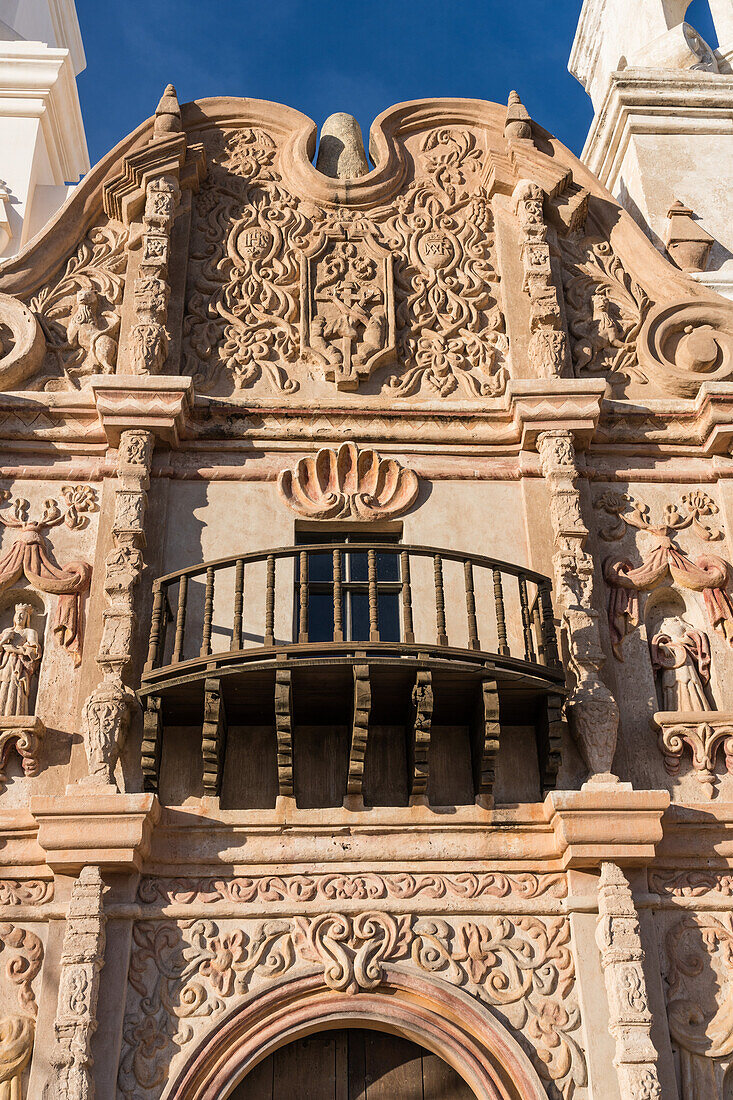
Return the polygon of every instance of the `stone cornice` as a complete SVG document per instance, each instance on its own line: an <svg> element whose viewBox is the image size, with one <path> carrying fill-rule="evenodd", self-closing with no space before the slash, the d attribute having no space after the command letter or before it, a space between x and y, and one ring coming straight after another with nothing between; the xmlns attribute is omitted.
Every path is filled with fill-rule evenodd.
<svg viewBox="0 0 733 1100"><path fill-rule="evenodd" d="M592 866L608 860L621 865L645 864L654 858L656 847L663 838L662 817L670 802L669 792L660 790L632 790L630 785L586 785L581 791L554 791L545 798L544 807L547 819L553 828L563 868Z"/></svg>
<svg viewBox="0 0 733 1100"><path fill-rule="evenodd" d="M160 815L160 806L155 796L146 794L97 793L79 784L68 795L55 797L39 796L31 799L30 810L38 825L37 844L45 851L47 864L56 872L74 873L89 864L112 870L140 871L149 852L152 829Z"/></svg>
<svg viewBox="0 0 733 1100"><path fill-rule="evenodd" d="M170 376L147 376L102 375L92 377L90 384L97 412L109 445L117 446L122 432L129 430L141 430L153 432L157 438L175 447L193 400L193 381L190 377Z"/></svg>

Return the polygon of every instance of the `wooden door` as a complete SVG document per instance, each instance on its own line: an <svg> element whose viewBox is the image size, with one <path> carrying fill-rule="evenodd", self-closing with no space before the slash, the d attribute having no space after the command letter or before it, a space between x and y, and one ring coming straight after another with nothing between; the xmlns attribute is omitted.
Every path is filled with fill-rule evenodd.
<svg viewBox="0 0 733 1100"><path fill-rule="evenodd" d="M442 1059L412 1042L391 1034L365 1029L346 1029L318 1033L287 1045L260 1063L231 1094L229 1100L473 1100L474 1094L458 1074Z"/></svg>

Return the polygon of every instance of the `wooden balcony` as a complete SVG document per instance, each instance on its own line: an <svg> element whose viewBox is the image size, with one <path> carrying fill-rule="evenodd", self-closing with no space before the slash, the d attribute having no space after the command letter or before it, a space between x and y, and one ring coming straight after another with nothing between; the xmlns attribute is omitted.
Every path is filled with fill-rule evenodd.
<svg viewBox="0 0 733 1100"><path fill-rule="evenodd" d="M542 788L553 787L558 767L565 677L558 656L549 579L539 574L492 558L429 547L346 539L270 550L202 563L155 580L148 652L139 693L146 712L142 764L146 789L157 790L162 742L168 727L200 726L203 794L219 794L229 730L271 727L279 796L295 794L293 751L297 728L347 727L343 795L346 805L360 806L372 727L400 728L409 799L430 797L431 731L435 726L467 727L475 799L491 797L502 726L534 726ZM296 751L295 770L305 758Z"/></svg>

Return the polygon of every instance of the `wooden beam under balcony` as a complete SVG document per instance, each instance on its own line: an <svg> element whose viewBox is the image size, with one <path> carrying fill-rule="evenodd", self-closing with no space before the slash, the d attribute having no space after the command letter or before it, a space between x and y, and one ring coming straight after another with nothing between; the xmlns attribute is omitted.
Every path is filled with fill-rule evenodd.
<svg viewBox="0 0 733 1100"><path fill-rule="evenodd" d="M363 788L364 764L368 742L371 705L370 669L368 664L354 665L353 672L354 691L353 698L353 713L347 784L347 795L344 803L347 808L361 808L363 804Z"/></svg>
<svg viewBox="0 0 733 1100"><path fill-rule="evenodd" d="M204 715L202 733L203 789L206 796L219 796L221 789L221 782L227 732L226 712L219 678L209 678L204 683Z"/></svg>
<svg viewBox="0 0 733 1100"><path fill-rule="evenodd" d="M431 670L417 671L415 684L412 693L411 719L408 730L410 745L408 765L409 770L410 800L426 800L429 777L430 748L434 699Z"/></svg>
<svg viewBox="0 0 733 1100"><path fill-rule="evenodd" d="M277 744L278 793L280 797L294 797L293 774L292 705L292 674L290 669L277 669L275 676L275 724Z"/></svg>
<svg viewBox="0 0 733 1100"><path fill-rule="evenodd" d="M160 696L156 695L146 696L143 723L143 733L141 749L141 762L144 790L157 793L160 767L160 761L162 734L162 701Z"/></svg>
<svg viewBox="0 0 733 1100"><path fill-rule="evenodd" d="M562 740L566 725L564 696L558 693L549 692L542 701L536 725L537 731L537 742L541 783L544 792L555 788L562 755Z"/></svg>
<svg viewBox="0 0 733 1100"><path fill-rule="evenodd" d="M493 798L496 764L499 752L501 728L500 723L500 705L497 685L494 681L486 680L480 685L472 729L472 755L474 779L474 789L477 801L486 801Z"/></svg>

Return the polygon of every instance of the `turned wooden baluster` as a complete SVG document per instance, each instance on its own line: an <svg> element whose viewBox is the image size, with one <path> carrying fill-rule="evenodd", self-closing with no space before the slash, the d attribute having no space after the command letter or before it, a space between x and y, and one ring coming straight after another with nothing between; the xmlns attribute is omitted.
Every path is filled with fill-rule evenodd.
<svg viewBox="0 0 733 1100"><path fill-rule="evenodd" d="M299 634L298 639L299 643L308 643L308 552L302 551L299 556Z"/></svg>
<svg viewBox="0 0 733 1100"><path fill-rule="evenodd" d="M540 584L540 602L542 614L542 628L546 663L552 667L558 667L560 663L551 597L551 589L549 581L545 581Z"/></svg>
<svg viewBox="0 0 733 1100"><path fill-rule="evenodd" d="M505 656L510 655L510 648L508 644L507 637L503 591L502 577L499 569L493 568L493 574L494 594L497 628L498 654Z"/></svg>
<svg viewBox="0 0 733 1100"><path fill-rule="evenodd" d="M274 618L275 596L275 559L273 554L267 555L266 576L266 605L264 646L274 646Z"/></svg>
<svg viewBox="0 0 733 1100"><path fill-rule="evenodd" d="M472 650L476 650L480 649L480 644L478 636L475 595L474 587L473 564L469 559L464 562L464 572L466 599L468 627L468 647Z"/></svg>
<svg viewBox="0 0 733 1100"><path fill-rule="evenodd" d="M436 608L436 626L437 644L441 646L447 646L448 642L446 626L442 560L440 555L434 555L434 576Z"/></svg>
<svg viewBox="0 0 733 1100"><path fill-rule="evenodd" d="M521 572L518 576L518 583L521 613L523 628L525 655L525 660L535 663L535 657L532 639L531 624L527 592L526 577Z"/></svg>
<svg viewBox="0 0 733 1100"><path fill-rule="evenodd" d="M408 644L413 644L415 640L413 622L409 554L404 550L400 555L401 569L401 591L404 641Z"/></svg>
<svg viewBox="0 0 733 1100"><path fill-rule="evenodd" d="M373 549L368 551L368 595L370 631L369 636L370 641L380 641L378 622L378 599L377 576L377 552Z"/></svg>
<svg viewBox="0 0 733 1100"><path fill-rule="evenodd" d="M533 629L532 636L536 644L538 663L545 665L546 661L544 640L539 603L539 594L533 603L531 611L531 621Z"/></svg>
<svg viewBox="0 0 733 1100"><path fill-rule="evenodd" d="M202 643L200 653L201 656L208 656L211 652L211 640L213 613L215 572L214 567L208 567L206 573L206 581L204 603L204 614Z"/></svg>
<svg viewBox="0 0 733 1100"><path fill-rule="evenodd" d="M343 641L344 637L343 628L342 576L342 552L338 549L333 551L333 585L334 617L333 642Z"/></svg>
<svg viewBox="0 0 733 1100"><path fill-rule="evenodd" d="M242 641L243 611L244 581L244 559L237 559L235 574L235 583L234 612L232 633L231 650L234 651L241 649Z"/></svg>
<svg viewBox="0 0 733 1100"><path fill-rule="evenodd" d="M161 631L161 624L163 612L164 595L160 582L155 582L153 589L153 604L151 618L148 653L144 671L149 671L156 667Z"/></svg>
<svg viewBox="0 0 733 1100"><path fill-rule="evenodd" d="M171 663L177 663L183 658L183 651L187 605L188 576L185 573L180 579L179 586L178 599L174 645Z"/></svg>

